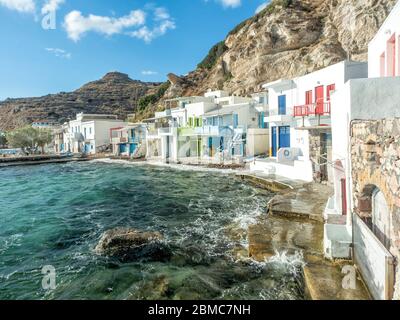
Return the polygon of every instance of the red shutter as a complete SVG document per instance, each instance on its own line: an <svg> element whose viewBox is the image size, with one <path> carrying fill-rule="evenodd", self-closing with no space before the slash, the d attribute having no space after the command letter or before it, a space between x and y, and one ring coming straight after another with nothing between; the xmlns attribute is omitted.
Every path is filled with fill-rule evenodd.
<svg viewBox="0 0 400 320"><path fill-rule="evenodd" d="M331 91L334 91L335 89L335 84L330 84L332 85L328 85L327 88L327 101L330 101L330 95Z"/></svg>
<svg viewBox="0 0 400 320"><path fill-rule="evenodd" d="M312 104L312 90L306 92L305 104L308 105Z"/></svg>

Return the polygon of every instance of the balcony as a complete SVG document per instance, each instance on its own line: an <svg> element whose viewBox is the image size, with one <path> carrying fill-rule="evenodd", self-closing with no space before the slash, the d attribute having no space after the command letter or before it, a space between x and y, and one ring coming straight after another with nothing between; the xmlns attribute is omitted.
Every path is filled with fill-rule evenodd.
<svg viewBox="0 0 400 320"><path fill-rule="evenodd" d="M331 106L330 102L326 102L322 103L316 103L303 105L294 107L293 114L294 117L299 117L320 116L329 116L331 113Z"/></svg>
<svg viewBox="0 0 400 320"><path fill-rule="evenodd" d="M163 127L158 129L158 134L161 135L172 135L173 133L173 128L171 127Z"/></svg>

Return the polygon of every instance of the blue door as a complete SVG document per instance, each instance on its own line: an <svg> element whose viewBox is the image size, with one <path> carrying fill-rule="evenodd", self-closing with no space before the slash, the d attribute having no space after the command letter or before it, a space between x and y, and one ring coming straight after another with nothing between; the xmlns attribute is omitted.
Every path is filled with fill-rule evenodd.
<svg viewBox="0 0 400 320"><path fill-rule="evenodd" d="M131 155L134 154L134 153L136 149L136 144L132 143L131 145L130 143L130 150L129 151Z"/></svg>
<svg viewBox="0 0 400 320"><path fill-rule="evenodd" d="M278 107L279 115L286 115L286 95L282 95L278 97Z"/></svg>
<svg viewBox="0 0 400 320"><path fill-rule="evenodd" d="M290 146L290 126L281 126L283 127L279 127L279 148L289 148Z"/></svg>
<svg viewBox="0 0 400 320"><path fill-rule="evenodd" d="M277 153L277 127L271 127L272 133L272 157L276 157Z"/></svg>
<svg viewBox="0 0 400 320"><path fill-rule="evenodd" d="M121 144L120 147L120 152L121 154L126 152L127 150L126 145L125 144Z"/></svg>

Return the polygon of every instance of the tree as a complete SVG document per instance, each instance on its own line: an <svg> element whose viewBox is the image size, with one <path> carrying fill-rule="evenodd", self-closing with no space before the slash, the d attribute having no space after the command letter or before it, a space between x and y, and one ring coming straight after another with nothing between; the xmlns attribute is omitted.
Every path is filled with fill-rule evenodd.
<svg viewBox="0 0 400 320"><path fill-rule="evenodd" d="M10 132L7 135L7 140L10 146L17 148L21 148L23 152L29 154L33 154L37 152L40 147L43 154L44 152L44 147L48 144L52 142L52 133L48 130L32 128L31 126L27 126Z"/></svg>

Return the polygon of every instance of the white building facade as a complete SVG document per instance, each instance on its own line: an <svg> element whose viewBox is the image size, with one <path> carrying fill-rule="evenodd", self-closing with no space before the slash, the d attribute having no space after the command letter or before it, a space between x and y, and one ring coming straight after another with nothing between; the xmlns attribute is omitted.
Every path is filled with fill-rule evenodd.
<svg viewBox="0 0 400 320"><path fill-rule="evenodd" d="M309 182L314 180L315 172L320 163L328 161L329 150L325 151L321 156L312 153L310 146L314 134L321 145L321 149L329 149L331 144L331 94L334 90L342 88L349 79L367 77L367 63L345 61L294 79L275 81L262 86L268 90L269 112L265 120L269 127L270 150L269 154L271 159L258 161L252 166L252 170L261 171L272 174L280 175L288 178L302 180Z"/></svg>
<svg viewBox="0 0 400 320"><path fill-rule="evenodd" d="M390 136L396 136L395 124L399 122L400 114L400 77L399 69L400 3L399 1L369 45L368 64L369 78L349 80L342 88L338 89L331 95L332 111L332 167L334 187L334 195L328 202L325 214L326 220L324 242L325 255L329 258L352 258L357 265L374 299L391 299L396 296L400 299L400 289L399 268L395 271L395 261L400 258L399 203L398 188L395 183L400 177L394 168L387 167L393 160L392 153L396 153L396 138L392 141L385 138L385 132L389 129L385 123L391 123ZM398 285L394 285L397 278Z"/></svg>
<svg viewBox="0 0 400 320"><path fill-rule="evenodd" d="M64 125L65 129L64 140L64 148L66 152L77 153L81 153L93 155L106 149L110 146L110 135L111 129L121 128L127 124L122 120L118 120L116 115L89 114L79 113L75 120L70 121Z"/></svg>

